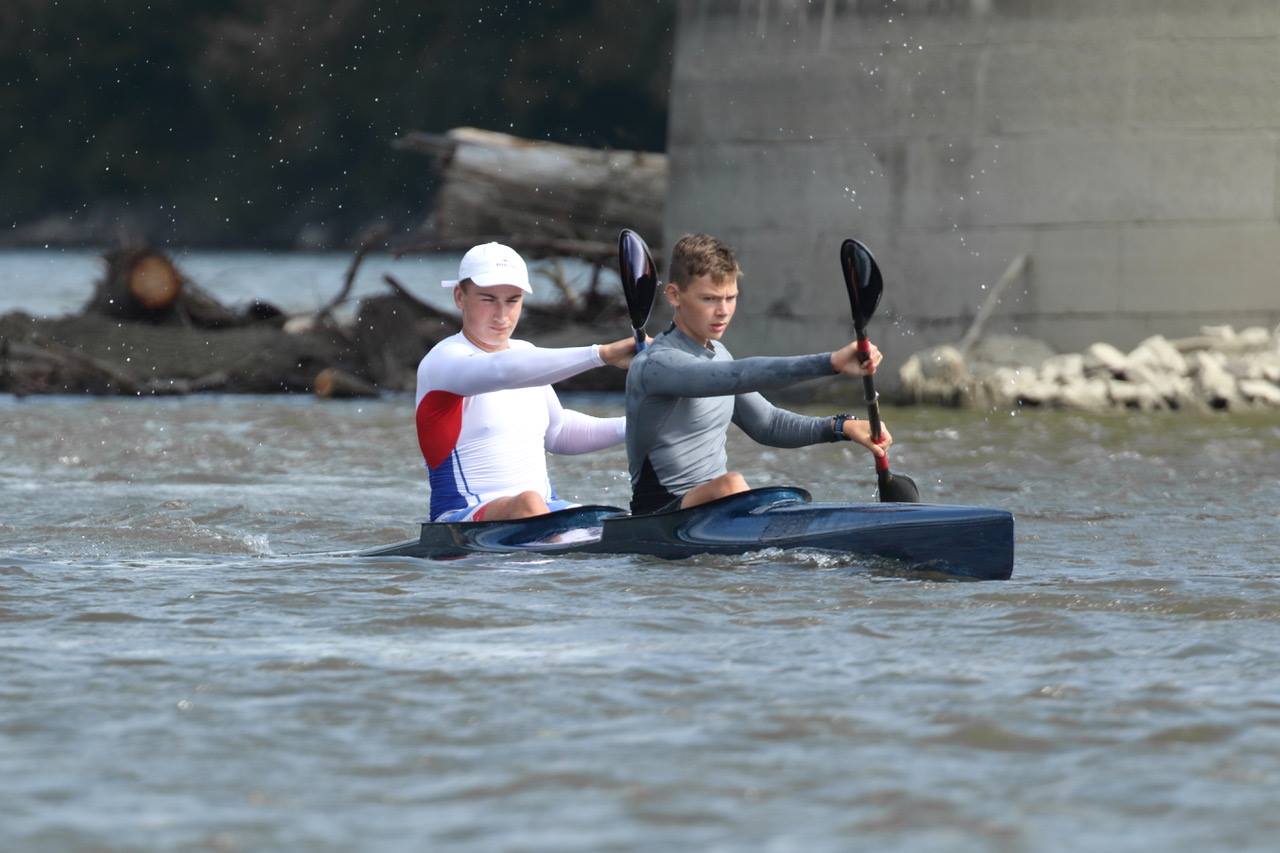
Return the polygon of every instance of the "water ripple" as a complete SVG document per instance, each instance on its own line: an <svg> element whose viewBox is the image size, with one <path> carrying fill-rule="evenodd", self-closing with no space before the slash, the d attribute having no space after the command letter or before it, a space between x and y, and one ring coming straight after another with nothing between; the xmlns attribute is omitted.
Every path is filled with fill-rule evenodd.
<svg viewBox="0 0 1280 853"><path fill-rule="evenodd" d="M960 583L820 553L767 551L673 562L634 557L478 557L446 563L353 557L356 550L411 535L427 489L404 398L325 406L309 400L214 397L167 401L0 400L0 493L10 497L0 529L0 770L6 783L0 822L13 849L712 849L809 850L1270 849L1280 753L1280 585L1274 507L1280 505L1280 430L1266 420L1004 415L892 411L898 466L919 480L934 501L1004 505L1018 516L1017 568L1007 584ZM807 482L820 500L872 494L866 459L827 445L761 456L736 432L728 451L753 482ZM550 460L560 492L625 503L625 453L619 450ZM574 403L610 415L617 401ZM101 445L103 434L127 436L121 447Z"/></svg>

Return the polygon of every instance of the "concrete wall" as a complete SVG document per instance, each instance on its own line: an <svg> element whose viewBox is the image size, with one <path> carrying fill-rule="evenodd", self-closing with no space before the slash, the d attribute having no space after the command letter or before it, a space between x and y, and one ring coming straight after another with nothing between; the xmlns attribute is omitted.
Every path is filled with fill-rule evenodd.
<svg viewBox="0 0 1280 853"><path fill-rule="evenodd" d="M872 248L886 277L886 293L871 334L898 363L917 348L959 338L1003 269L1021 252L1031 255L1031 272L1011 288L988 328L1040 336L1060 350L1076 350L1097 339L1126 347L1155 332L1181 336L1206 323L1275 326L1280 316L1280 4L1272 0L683 0L678 22L668 147L671 179L663 244L693 229L715 233L737 248L745 268L742 305L728 342L737 353L807 352L852 336L837 260L841 239L856 235Z"/></svg>

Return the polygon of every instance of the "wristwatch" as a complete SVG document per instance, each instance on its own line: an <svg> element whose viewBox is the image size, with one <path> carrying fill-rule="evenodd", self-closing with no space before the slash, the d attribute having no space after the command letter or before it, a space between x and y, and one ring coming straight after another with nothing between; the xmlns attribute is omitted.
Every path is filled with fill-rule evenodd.
<svg viewBox="0 0 1280 853"><path fill-rule="evenodd" d="M856 416L848 413L838 413L832 417L832 425L835 440L849 440L844 433L844 425L847 420L856 420Z"/></svg>

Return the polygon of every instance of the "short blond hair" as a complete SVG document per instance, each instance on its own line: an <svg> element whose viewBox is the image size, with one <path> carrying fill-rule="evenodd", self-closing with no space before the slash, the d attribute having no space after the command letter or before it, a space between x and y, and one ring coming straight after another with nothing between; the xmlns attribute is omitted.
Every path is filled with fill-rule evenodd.
<svg viewBox="0 0 1280 853"><path fill-rule="evenodd" d="M706 234L689 234L680 238L673 247L668 279L682 290L696 279L708 275L717 283L731 277L735 280L742 275L741 269L731 248L716 238Z"/></svg>

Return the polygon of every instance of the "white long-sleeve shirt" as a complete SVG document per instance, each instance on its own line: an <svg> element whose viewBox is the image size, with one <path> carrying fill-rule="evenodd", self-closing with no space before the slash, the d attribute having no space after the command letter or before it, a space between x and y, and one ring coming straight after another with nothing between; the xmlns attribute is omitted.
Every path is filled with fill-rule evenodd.
<svg viewBox="0 0 1280 853"><path fill-rule="evenodd" d="M518 340L509 341L510 349L486 352L458 333L436 344L419 363L416 387L416 420L418 440L429 472L431 489L430 516L434 520L446 511L478 506L497 498L532 490L549 500L556 498L547 473L545 453L576 454L620 444L625 434L625 417L598 418L563 408L550 384L603 364L596 346L549 349Z"/></svg>

